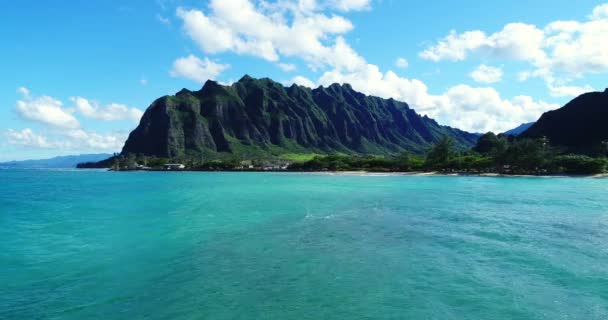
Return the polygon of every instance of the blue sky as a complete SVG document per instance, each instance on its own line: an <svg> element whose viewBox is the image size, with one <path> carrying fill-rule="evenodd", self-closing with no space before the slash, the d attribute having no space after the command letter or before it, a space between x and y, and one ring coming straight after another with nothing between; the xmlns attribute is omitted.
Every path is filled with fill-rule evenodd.
<svg viewBox="0 0 608 320"><path fill-rule="evenodd" d="M246 0L196 1L165 0L151 1L44 1L21 0L1 2L0 32L3 38L0 85L0 161L94 152L117 152L147 106L157 97L178 92L181 88L198 89L209 78L229 84L246 74L256 77L269 77L287 84L295 82L307 86L327 85L333 82L351 83L355 89L366 93L405 101L418 111L435 118L441 123L476 132L501 131L538 118L542 112L557 108L584 91L603 90L608 84L608 4L603 1L448 1L334 0L327 1L299 0L250 1Z"/></svg>

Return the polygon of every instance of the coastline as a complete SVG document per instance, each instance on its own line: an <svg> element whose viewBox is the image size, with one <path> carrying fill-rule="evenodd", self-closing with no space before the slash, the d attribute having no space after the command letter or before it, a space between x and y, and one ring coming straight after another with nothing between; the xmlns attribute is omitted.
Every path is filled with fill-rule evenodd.
<svg viewBox="0 0 608 320"><path fill-rule="evenodd" d="M423 176L432 177L480 177L521 178L588 178L599 179L608 178L608 173L584 175L571 174L539 175L506 174L494 173L454 173L432 172L384 172L362 171L323 171L316 172L313 171L309 172L301 172L304 173L323 174L332 175L355 175L378 176L414 176L425 177ZM290 173L295 171L286 171Z"/></svg>
<svg viewBox="0 0 608 320"><path fill-rule="evenodd" d="M427 172L422 171L404 172L390 172L368 171L363 170L359 171L307 171L285 170L191 170L187 169L173 170L119 170L107 169L107 171L124 172L221 172L250 173L254 172L261 173L289 173L314 174L344 176L400 176L431 177L459 177L514 178L586 178L601 179L608 178L608 173L596 174L551 174L537 175L515 174L487 173L449 172L451 173L435 171ZM99 170L101 169L91 169L93 170ZM79 170L83 170L81 167Z"/></svg>

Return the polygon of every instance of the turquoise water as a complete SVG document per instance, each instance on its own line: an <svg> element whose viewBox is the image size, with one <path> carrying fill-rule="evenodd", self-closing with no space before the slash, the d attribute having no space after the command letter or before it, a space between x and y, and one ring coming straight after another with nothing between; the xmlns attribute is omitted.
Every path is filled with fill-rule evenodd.
<svg viewBox="0 0 608 320"><path fill-rule="evenodd" d="M183 173L23 170L0 170L0 319L608 319L608 180L576 178L489 178L467 177L347 176L273 173Z"/></svg>

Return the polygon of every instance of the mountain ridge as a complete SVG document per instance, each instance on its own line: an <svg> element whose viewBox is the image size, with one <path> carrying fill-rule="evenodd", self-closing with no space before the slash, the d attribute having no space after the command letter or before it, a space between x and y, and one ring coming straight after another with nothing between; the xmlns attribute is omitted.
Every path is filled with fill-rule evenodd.
<svg viewBox="0 0 608 320"><path fill-rule="evenodd" d="M403 102L366 95L356 91L348 84L338 84L312 89L294 84L287 87L268 78L255 79L245 74L239 81L227 86L208 80L199 91L192 91L184 88L172 96L165 96L155 100L145 112L137 128L131 132L122 150L122 155L131 153L169 158L224 153L248 156L258 154L278 154L287 152L306 153L387 154L405 151L421 153L444 136L451 136L460 148L467 149L476 142L478 135L441 125L429 117L420 115Z"/></svg>
<svg viewBox="0 0 608 320"><path fill-rule="evenodd" d="M595 154L599 152L605 153L608 143L608 125L605 124L608 119L608 89L602 92L591 92L585 93L573 99L561 108L544 113L537 122L519 136L525 138L539 138L543 137L547 138L552 145L558 146L564 148L568 152L574 153Z"/></svg>

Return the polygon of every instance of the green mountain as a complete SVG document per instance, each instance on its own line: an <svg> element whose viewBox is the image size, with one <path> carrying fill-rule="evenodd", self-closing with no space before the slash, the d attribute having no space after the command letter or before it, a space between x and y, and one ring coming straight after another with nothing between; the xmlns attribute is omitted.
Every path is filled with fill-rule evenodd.
<svg viewBox="0 0 608 320"><path fill-rule="evenodd" d="M603 92L596 92L586 93L576 98L567 104L562 108L544 113L538 121L527 130L520 135L520 137L529 138L537 138L546 137L552 145L558 146L564 148L566 152L592 154L605 154L608 149L608 89Z"/></svg>
<svg viewBox="0 0 608 320"><path fill-rule="evenodd" d="M468 149L477 141L478 135L440 125L435 121L425 116L420 116L405 103L394 100L368 96L354 90L347 84L312 89L296 85L286 87L270 79L255 79L246 76L228 87L208 80L200 91L181 90L175 96L165 96L154 101L144 114L138 127L131 133L122 150L122 154L139 154L169 158L188 156L212 156L220 154L236 154L243 157L292 153L304 153L389 154L404 151L421 153L444 136L452 137L459 148Z"/></svg>

